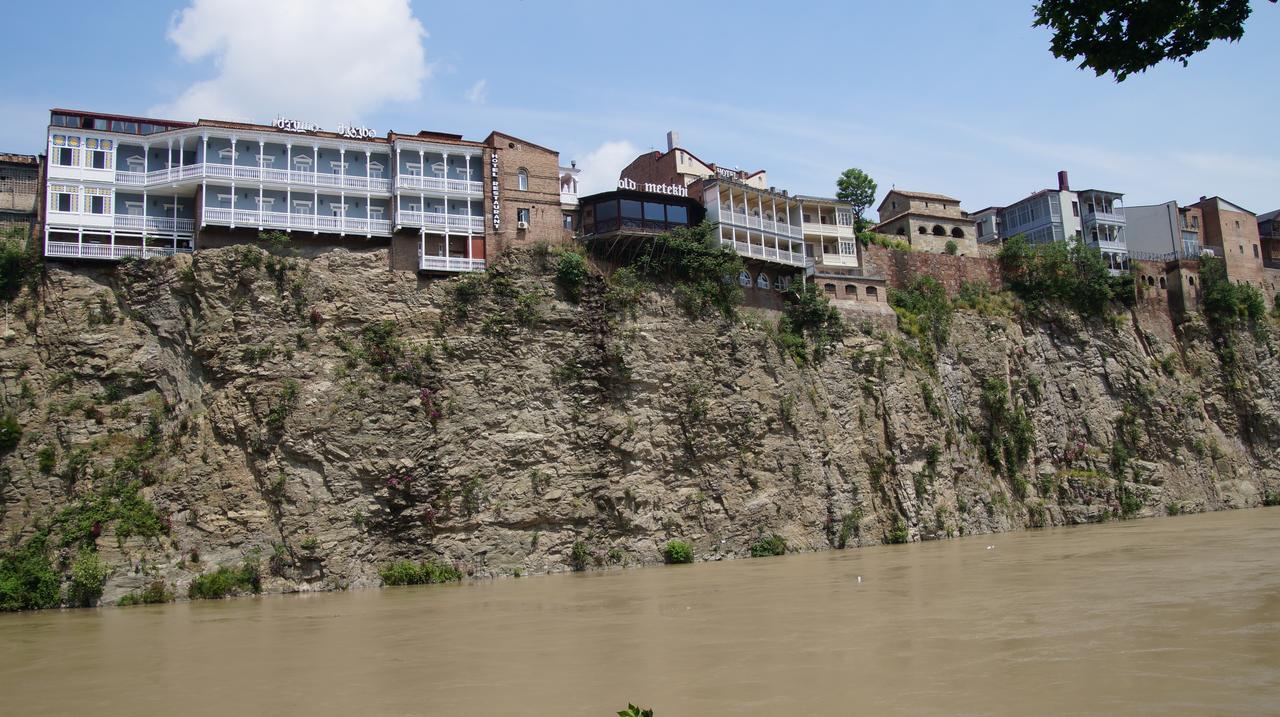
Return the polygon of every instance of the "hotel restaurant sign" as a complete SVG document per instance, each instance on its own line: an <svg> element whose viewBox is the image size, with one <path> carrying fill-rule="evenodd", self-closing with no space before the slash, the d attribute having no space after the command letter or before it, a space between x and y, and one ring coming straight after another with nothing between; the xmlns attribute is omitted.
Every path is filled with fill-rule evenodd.
<svg viewBox="0 0 1280 717"><path fill-rule="evenodd" d="M688 188L680 184L659 184L647 182L643 184L643 191L651 193L663 194L686 197L688 196ZM619 189L632 190L637 190L640 185L636 182L628 178L621 178L618 183Z"/></svg>
<svg viewBox="0 0 1280 717"><path fill-rule="evenodd" d="M270 125L285 132L298 133L313 133L325 131L322 127L315 123L277 116ZM336 131L341 136L353 139L367 139L376 137L376 131L371 128L340 123Z"/></svg>

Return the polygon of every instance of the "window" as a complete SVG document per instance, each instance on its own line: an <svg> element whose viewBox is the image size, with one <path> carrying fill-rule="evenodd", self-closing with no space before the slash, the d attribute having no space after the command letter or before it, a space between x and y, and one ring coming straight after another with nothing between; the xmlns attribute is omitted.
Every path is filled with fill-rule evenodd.
<svg viewBox="0 0 1280 717"><path fill-rule="evenodd" d="M595 206L595 215L597 221L611 220L617 218L618 214L618 206L616 202L610 201L599 204Z"/></svg>
<svg viewBox="0 0 1280 717"><path fill-rule="evenodd" d="M919 227L918 228L918 233L923 235L928 233L928 231L925 226L921 226Z"/></svg>
<svg viewBox="0 0 1280 717"><path fill-rule="evenodd" d="M270 210L274 203L274 198L268 197L255 197L256 204L260 210Z"/></svg>
<svg viewBox="0 0 1280 717"><path fill-rule="evenodd" d="M517 210L517 222L521 222L528 223L530 216L530 210L527 208L521 208Z"/></svg>
<svg viewBox="0 0 1280 717"><path fill-rule="evenodd" d="M125 201L124 203L125 210L125 214L131 216L141 216L143 213L143 206L142 202L134 201Z"/></svg>
<svg viewBox="0 0 1280 717"><path fill-rule="evenodd" d="M824 292L829 294L836 295L836 288L835 284L831 283L824 283L823 288Z"/></svg>
<svg viewBox="0 0 1280 717"><path fill-rule="evenodd" d="M650 221L665 222L665 207L662 203L644 202L643 209L644 219Z"/></svg>
<svg viewBox="0 0 1280 717"><path fill-rule="evenodd" d="M981 223L979 223L976 228L977 228L977 237L980 238L984 237L985 234L984 229L984 225Z"/></svg>
<svg viewBox="0 0 1280 717"><path fill-rule="evenodd" d="M1163 290L1167 288L1167 283L1166 278L1163 276L1159 278L1159 288Z"/></svg>
<svg viewBox="0 0 1280 717"><path fill-rule="evenodd" d="M382 178L384 168L382 164L377 162L370 162L368 165L368 173L371 178Z"/></svg>
<svg viewBox="0 0 1280 717"><path fill-rule="evenodd" d="M563 225L564 229L571 230L573 229L573 214L563 214Z"/></svg>
<svg viewBox="0 0 1280 717"><path fill-rule="evenodd" d="M958 227L954 227L951 231L951 236L954 238L964 238L965 235L963 230Z"/></svg>
<svg viewBox="0 0 1280 717"><path fill-rule="evenodd" d="M107 152L100 150L90 150L89 153L90 167L97 169L103 169L107 168Z"/></svg>
<svg viewBox="0 0 1280 717"><path fill-rule="evenodd" d="M1195 215L1191 215L1191 226L1194 230L1199 228L1199 217Z"/></svg>
<svg viewBox="0 0 1280 717"><path fill-rule="evenodd" d="M933 235L938 236L945 236L946 232L944 228L940 225L934 225L932 231Z"/></svg>
<svg viewBox="0 0 1280 717"><path fill-rule="evenodd" d="M750 274L744 270L739 273L738 280L739 284L743 287L749 287L751 284L751 279Z"/></svg>
<svg viewBox="0 0 1280 717"><path fill-rule="evenodd" d="M1072 200L1072 215L1078 217L1079 215L1079 205L1078 201Z"/></svg>
<svg viewBox="0 0 1280 717"><path fill-rule="evenodd" d="M138 131L138 127L137 123L133 122L117 120L111 120L111 131L116 132L136 134Z"/></svg>
<svg viewBox="0 0 1280 717"><path fill-rule="evenodd" d="M56 148L54 154L55 160L55 164L61 166L74 166L74 149L63 147L61 148Z"/></svg>
<svg viewBox="0 0 1280 717"><path fill-rule="evenodd" d="M767 290L770 286L770 282L769 278L766 274L762 272L757 277L756 284L756 288L761 289Z"/></svg>
<svg viewBox="0 0 1280 717"><path fill-rule="evenodd" d="M342 217L345 213L347 206L345 203L331 203L330 206L332 217Z"/></svg>
<svg viewBox="0 0 1280 717"><path fill-rule="evenodd" d="M330 164L333 174L344 174L348 166L348 162L336 161L331 161Z"/></svg>
<svg viewBox="0 0 1280 717"><path fill-rule="evenodd" d="M642 208L642 202L635 200L622 199L620 203L622 216L626 219L640 219L643 217Z"/></svg>
<svg viewBox="0 0 1280 717"><path fill-rule="evenodd" d="M55 204L57 211L66 212L73 212L75 204L74 199L75 195L68 192L61 192L56 195L56 202Z"/></svg>
<svg viewBox="0 0 1280 717"><path fill-rule="evenodd" d="M877 297L878 293L877 287L871 286L867 286L866 289L866 294L869 298L873 298Z"/></svg>
<svg viewBox="0 0 1280 717"><path fill-rule="evenodd" d="M310 213L312 202L308 200L294 200L293 205L295 212L293 213Z"/></svg>
<svg viewBox="0 0 1280 717"><path fill-rule="evenodd" d="M1254 244L1256 245L1252 245L1253 253L1254 258L1258 258L1260 254L1259 253L1259 249L1258 245Z"/></svg>
<svg viewBox="0 0 1280 717"><path fill-rule="evenodd" d="M90 213L95 214L106 214L106 203L107 197L103 196L90 196L88 204Z"/></svg>
<svg viewBox="0 0 1280 717"><path fill-rule="evenodd" d="M857 293L857 289L856 285L845 285L845 296L852 296L856 297Z"/></svg>
<svg viewBox="0 0 1280 717"><path fill-rule="evenodd" d="M668 205L666 208L667 214L667 220L669 223L688 224L688 217L687 208L683 206Z"/></svg>
<svg viewBox="0 0 1280 717"><path fill-rule="evenodd" d="M527 191L529 188L529 179L527 170L523 168L520 168L517 173L518 189L522 191Z"/></svg>
<svg viewBox="0 0 1280 717"><path fill-rule="evenodd" d="M385 209L382 207L369 206L368 209L369 219L382 220L384 216Z"/></svg>

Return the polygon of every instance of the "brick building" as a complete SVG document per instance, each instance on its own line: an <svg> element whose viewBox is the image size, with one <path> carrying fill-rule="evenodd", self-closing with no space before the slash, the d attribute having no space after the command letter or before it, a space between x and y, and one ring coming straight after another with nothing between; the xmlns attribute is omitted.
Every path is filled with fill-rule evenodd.
<svg viewBox="0 0 1280 717"><path fill-rule="evenodd" d="M960 200L944 195L895 189L889 191L878 207L879 223L871 229L878 233L901 237L919 251L943 252L948 242L955 241L958 255L972 256L977 254L975 225L969 215L960 208Z"/></svg>
<svg viewBox="0 0 1280 717"><path fill-rule="evenodd" d="M1202 216L1202 241L1205 247L1212 247L1224 258L1228 278L1233 282L1253 285L1261 291L1270 306L1273 302L1274 297L1280 286L1280 268L1269 267L1264 257L1257 216L1250 211L1220 197L1203 197L1189 207L1199 210Z"/></svg>

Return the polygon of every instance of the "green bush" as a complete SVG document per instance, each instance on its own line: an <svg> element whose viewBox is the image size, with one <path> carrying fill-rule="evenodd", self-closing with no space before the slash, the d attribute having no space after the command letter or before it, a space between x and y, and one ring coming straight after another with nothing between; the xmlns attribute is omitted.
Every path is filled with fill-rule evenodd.
<svg viewBox="0 0 1280 717"><path fill-rule="evenodd" d="M716 231L710 224L704 222L695 227L683 227L645 242L634 256L631 264L640 275L650 279L671 281L675 283L673 292L677 305L690 316L700 318L716 313L732 318L742 297L742 290L736 279L744 267L741 257L719 244ZM608 247L596 245L598 251Z"/></svg>
<svg viewBox="0 0 1280 717"><path fill-rule="evenodd" d="M889 303L897 316L899 329L920 340L923 348L930 348L927 343L932 343L932 348L941 348L948 340L953 311L942 284L932 277L922 276L914 279L906 290L889 289Z"/></svg>
<svg viewBox="0 0 1280 717"><path fill-rule="evenodd" d="M980 399L980 405L987 420L986 433L981 437L987 463L996 471L1011 477L1028 461L1034 442L1034 428L1022 405L1016 408L1010 407L1008 385L1001 379L991 378L984 382Z"/></svg>
<svg viewBox="0 0 1280 717"><path fill-rule="evenodd" d="M188 596L192 599L217 599L232 595L250 592L255 594L261 592L261 579L258 565L252 562L247 562L237 568L221 567L212 572L199 574L189 585Z"/></svg>
<svg viewBox="0 0 1280 717"><path fill-rule="evenodd" d="M8 553L0 553L0 611L10 611L58 607L60 600L60 577L54 570L46 550L45 538L38 535L21 548Z"/></svg>
<svg viewBox="0 0 1280 717"><path fill-rule="evenodd" d="M166 520L155 507L142 496L140 482L117 476L113 481L94 492L83 496L65 507L54 516L50 527L60 532L60 545L65 547L92 545L105 525L115 522L117 536L122 539L134 536L155 538L167 532ZM118 473L134 470L132 462L126 462L127 468L123 466L117 469Z"/></svg>
<svg viewBox="0 0 1280 717"><path fill-rule="evenodd" d="M956 255L958 251L958 244L953 240L948 240L944 246L944 252L949 255Z"/></svg>
<svg viewBox="0 0 1280 717"><path fill-rule="evenodd" d="M1134 302L1134 283L1131 273L1113 277L1099 251L1079 241L1059 241L1032 245L1020 234L1006 240L997 257L1006 283L1027 303L1063 303L1085 315L1102 316L1114 300L1129 306Z"/></svg>
<svg viewBox="0 0 1280 717"><path fill-rule="evenodd" d="M591 558L591 552L590 547L585 541L577 540L572 547L570 557L573 570L577 571L581 571L585 570Z"/></svg>
<svg viewBox="0 0 1280 717"><path fill-rule="evenodd" d="M837 537L837 548L844 550L847 546L849 538L855 535L859 532L859 523L862 517L862 512L860 508L855 510L842 516L840 526Z"/></svg>
<svg viewBox="0 0 1280 717"><path fill-rule="evenodd" d="M643 709L629 703L627 709L617 712L618 717L653 717L654 713L652 709Z"/></svg>
<svg viewBox="0 0 1280 717"><path fill-rule="evenodd" d="M680 564L693 562L693 550L691 545L683 540L674 539L667 542L663 549L663 555L665 562L672 564Z"/></svg>
<svg viewBox="0 0 1280 717"><path fill-rule="evenodd" d="M56 467L57 461L56 448L50 444L42 447L37 451L37 465L38 469L42 474L47 475L52 474Z"/></svg>
<svg viewBox="0 0 1280 717"><path fill-rule="evenodd" d="M588 276L588 269L584 256L574 251L560 251L556 266L556 280L568 299L575 303L580 300L582 288Z"/></svg>
<svg viewBox="0 0 1280 717"><path fill-rule="evenodd" d="M772 534L767 536L762 536L753 543L750 548L750 553L752 557L762 557L784 555L787 550L787 545L785 539L781 536L777 534Z"/></svg>
<svg viewBox="0 0 1280 717"><path fill-rule="evenodd" d="M1253 325L1266 316L1265 300L1258 289L1250 284L1235 284L1228 278L1224 259L1207 255L1202 261L1200 272L1204 313L1211 324L1219 329L1230 329L1245 325Z"/></svg>
<svg viewBox="0 0 1280 717"><path fill-rule="evenodd" d="M384 585L391 586L428 584L458 581L462 579L462 573L452 566L429 560L419 563L408 560L398 560L381 568L379 573Z"/></svg>
<svg viewBox="0 0 1280 717"><path fill-rule="evenodd" d="M888 535L888 542L891 544L904 544L909 542L910 536L908 527L904 519L900 516L898 516Z"/></svg>
<svg viewBox="0 0 1280 717"><path fill-rule="evenodd" d="M779 322L779 344L796 359L798 364L804 365L811 360L815 363L820 362L829 346L844 337L846 328L838 310L833 306L823 292L814 284L805 282L795 288L787 303L784 316ZM807 339L813 346L811 355L803 339Z"/></svg>
<svg viewBox="0 0 1280 717"><path fill-rule="evenodd" d="M0 418L0 456L6 455L14 450L17 446L21 438L22 430L16 416L13 412L5 412Z"/></svg>
<svg viewBox="0 0 1280 717"><path fill-rule="evenodd" d="M38 277L40 261L28 232L20 227L15 227L0 233L0 296L11 299L24 284L31 283Z"/></svg>
<svg viewBox="0 0 1280 717"><path fill-rule="evenodd" d="M640 276L638 272L634 267L624 266L615 271L608 279L608 288L605 295L605 305L610 312L634 318L636 307L644 296L651 288Z"/></svg>
<svg viewBox="0 0 1280 717"><path fill-rule="evenodd" d="M163 580L155 580L140 591L133 591L121 597L117 602L117 606L126 606L144 604L156 604L172 602L174 598L173 593L168 590L167 586Z"/></svg>
<svg viewBox="0 0 1280 717"><path fill-rule="evenodd" d="M68 590L68 603L74 606L83 607L95 606L102 593L105 582L111 571L101 560L97 553L82 547L71 567L71 580Z"/></svg>

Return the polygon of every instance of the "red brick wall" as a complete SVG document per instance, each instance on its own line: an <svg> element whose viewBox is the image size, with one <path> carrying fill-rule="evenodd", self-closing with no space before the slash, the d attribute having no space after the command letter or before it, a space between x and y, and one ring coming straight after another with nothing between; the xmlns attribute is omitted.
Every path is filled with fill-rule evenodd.
<svg viewBox="0 0 1280 717"><path fill-rule="evenodd" d="M491 259L505 247L531 244L542 241L554 244L564 243L566 237L560 200L558 152L537 146L515 137L495 132L485 142L492 148L486 152L485 182L486 231L490 244L486 253ZM490 152L497 152L500 177L501 228L494 233L492 224L492 193L489 179L490 167ZM518 209L529 209L529 228L523 231L517 228ZM522 191L518 188L518 174L521 167L528 172L529 179L528 190Z"/></svg>

